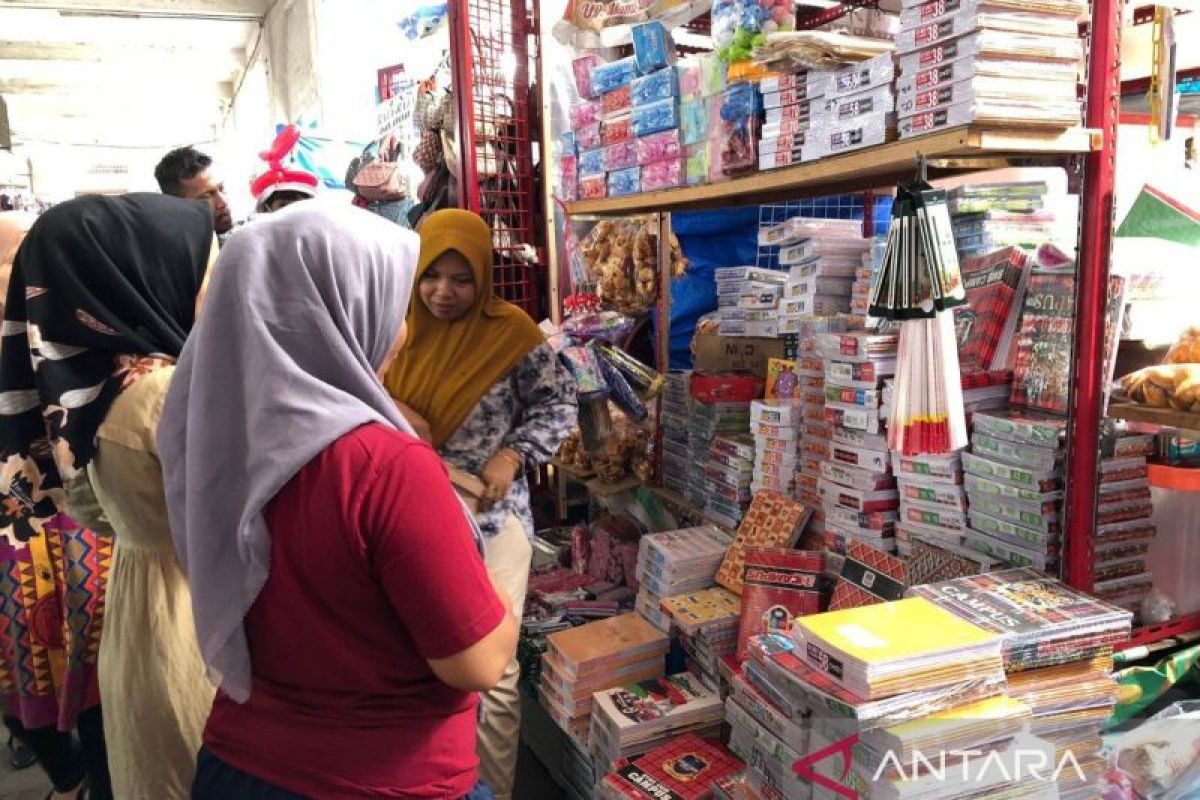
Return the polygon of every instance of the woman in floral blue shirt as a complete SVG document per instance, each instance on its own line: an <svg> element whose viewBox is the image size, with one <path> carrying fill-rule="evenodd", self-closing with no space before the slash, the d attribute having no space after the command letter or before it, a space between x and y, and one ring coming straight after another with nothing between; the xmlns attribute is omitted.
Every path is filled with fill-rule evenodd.
<svg viewBox="0 0 1200 800"><path fill-rule="evenodd" d="M522 310L494 296L492 289L492 234L485 222L473 213L450 208L430 215L422 225L416 289L408 317L409 342L384 382L411 423L451 465L481 478L485 488L478 521L487 541L485 562L496 579L508 591L520 615L528 583L533 526L526 469L549 460L576 424L577 408L574 383L531 319ZM484 717L479 734L480 774L500 800L511 798L520 726L519 667L515 656L499 686L484 697Z"/></svg>

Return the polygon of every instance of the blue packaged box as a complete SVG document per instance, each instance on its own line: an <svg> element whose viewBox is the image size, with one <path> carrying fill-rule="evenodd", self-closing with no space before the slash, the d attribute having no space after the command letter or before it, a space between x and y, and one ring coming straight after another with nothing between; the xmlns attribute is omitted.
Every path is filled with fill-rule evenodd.
<svg viewBox="0 0 1200 800"><path fill-rule="evenodd" d="M636 106L678 97L678 85L676 69L669 67L634 79L631 85L631 99L632 105Z"/></svg>
<svg viewBox="0 0 1200 800"><path fill-rule="evenodd" d="M578 153L578 143L576 135L573 131L565 131L560 135L561 151L563 155L574 155Z"/></svg>
<svg viewBox="0 0 1200 800"><path fill-rule="evenodd" d="M631 33L636 63L640 75L647 75L670 65L671 45L667 31L660 21L652 21L633 26Z"/></svg>
<svg viewBox="0 0 1200 800"><path fill-rule="evenodd" d="M679 106L677 101L673 98L635 107L632 112L631 125L636 136L643 136L674 128L679 127Z"/></svg>
<svg viewBox="0 0 1200 800"><path fill-rule="evenodd" d="M615 61L599 64L592 69L591 78L593 91L598 95L618 89L631 83L636 74L636 64L633 56Z"/></svg>
<svg viewBox="0 0 1200 800"><path fill-rule="evenodd" d="M608 197L619 197L641 192L640 167L632 167L608 173Z"/></svg>
<svg viewBox="0 0 1200 800"><path fill-rule="evenodd" d="M605 172L605 151L602 147L597 149L581 151L578 156L578 171L581 176L601 174Z"/></svg>

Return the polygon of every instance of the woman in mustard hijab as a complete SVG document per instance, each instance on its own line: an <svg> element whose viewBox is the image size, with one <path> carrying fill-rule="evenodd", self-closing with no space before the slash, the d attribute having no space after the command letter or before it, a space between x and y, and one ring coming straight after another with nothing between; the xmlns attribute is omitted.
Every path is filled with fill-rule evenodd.
<svg viewBox="0 0 1200 800"><path fill-rule="evenodd" d="M532 320L521 309L494 296L492 234L483 219L470 212L450 208L430 215L421 226L417 286L408 315L409 341L384 382L414 427L431 441L448 464L479 477L486 486L478 522L487 540L485 560L494 577L508 592L520 617L527 586L532 549L533 523L525 471L550 459L577 422L576 387ZM485 714L479 735L480 774L500 800L511 798L520 724L519 669L515 656L499 686L484 697Z"/></svg>

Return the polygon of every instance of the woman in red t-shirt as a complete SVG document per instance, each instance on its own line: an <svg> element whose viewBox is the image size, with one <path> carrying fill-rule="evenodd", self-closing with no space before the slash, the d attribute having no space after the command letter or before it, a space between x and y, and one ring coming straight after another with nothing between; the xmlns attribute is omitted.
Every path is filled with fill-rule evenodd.
<svg viewBox="0 0 1200 800"><path fill-rule="evenodd" d="M417 237L361 210L314 201L288 208L233 235L220 253L201 315L176 368L158 434L174 538L192 585L194 614L202 652L219 692L207 724L193 796L197 798L457 798L485 796L476 786L476 693L497 683L515 647L517 622L489 579L480 556L478 531L455 495L439 457L415 436L378 379L402 347L417 250Z"/></svg>

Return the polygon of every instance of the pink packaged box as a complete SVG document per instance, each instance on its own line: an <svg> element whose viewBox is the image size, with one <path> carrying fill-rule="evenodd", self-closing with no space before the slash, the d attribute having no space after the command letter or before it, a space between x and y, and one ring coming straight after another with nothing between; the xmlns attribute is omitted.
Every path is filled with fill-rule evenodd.
<svg viewBox="0 0 1200 800"><path fill-rule="evenodd" d="M602 59L593 53L572 59L572 67L575 83L578 93L581 98L591 99L596 97L597 93L592 85L591 72L594 67L604 63Z"/></svg>
<svg viewBox="0 0 1200 800"><path fill-rule="evenodd" d="M626 85L600 95L601 117L606 118L629 111L632 105L630 85Z"/></svg>
<svg viewBox="0 0 1200 800"><path fill-rule="evenodd" d="M599 122L575 129L575 134L579 149L584 150L589 150L598 148L602 146L601 131L601 127Z"/></svg>
<svg viewBox="0 0 1200 800"><path fill-rule="evenodd" d="M579 178L578 183L578 192L580 200L601 199L607 197L607 179L605 174L598 174Z"/></svg>
<svg viewBox="0 0 1200 800"><path fill-rule="evenodd" d="M559 160L560 176L560 199L567 201L574 201L578 195L578 176L577 172L578 166L576 155L562 155Z"/></svg>
<svg viewBox="0 0 1200 800"><path fill-rule="evenodd" d="M636 139L637 163L642 166L662 161L677 160L683 155L679 129L670 129Z"/></svg>
<svg viewBox="0 0 1200 800"><path fill-rule="evenodd" d="M610 172L637 166L639 150L637 140L631 140L610 145L604 148L604 166L606 171Z"/></svg>
<svg viewBox="0 0 1200 800"><path fill-rule="evenodd" d="M633 140L634 136L632 125L632 119L630 114L624 114L619 116L603 120L601 124L601 140L605 146Z"/></svg>
<svg viewBox="0 0 1200 800"><path fill-rule="evenodd" d="M581 101L571 105L569 115L572 129L577 131L585 126L599 123L601 116L601 107L598 102L588 101Z"/></svg>

